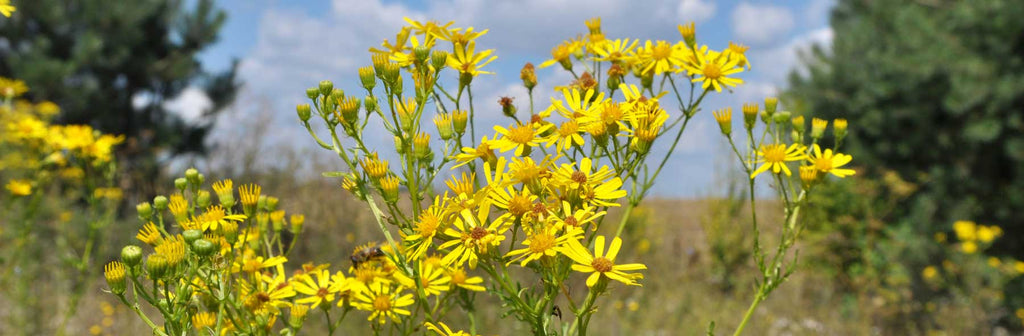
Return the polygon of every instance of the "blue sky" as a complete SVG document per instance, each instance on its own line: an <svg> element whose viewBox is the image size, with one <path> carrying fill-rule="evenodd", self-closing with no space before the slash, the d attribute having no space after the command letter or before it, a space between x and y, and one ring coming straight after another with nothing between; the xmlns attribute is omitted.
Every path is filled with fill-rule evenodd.
<svg viewBox="0 0 1024 336"><path fill-rule="evenodd" d="M550 57L550 49L561 41L587 31L583 21L592 17L602 17L604 33L610 38L628 38L678 40L677 24L696 21L698 41L718 50L732 41L749 46L748 56L754 68L741 76L747 83L730 93L717 94L706 100L703 111L692 122L653 192L658 197L695 197L709 194L729 161L710 111L727 106L737 108L745 102L756 102L784 87L786 75L799 64L798 52L813 44L830 45L832 33L828 26L828 13L834 0L764 1L659 0L647 1L611 0L510 1L460 0L391 1L385 0L328 0L306 1L228 0L217 2L230 15L217 44L202 53L203 65L211 69L225 69L234 57L241 60L240 77L245 86L234 108L218 122L221 134L237 134L239 126L255 118L253 114L269 110L276 141L286 141L297 150L310 150L315 146L295 118L294 105L305 102L304 89L326 78L348 92L360 92L355 69L369 64L368 48L387 38L392 39L406 16L421 20L455 21L457 26L491 30L478 41L478 48L494 49L498 59L486 68L497 73L474 81L474 93L484 109L494 109L491 115L478 120L478 124L509 123L491 103L501 96L519 97L516 102L526 102L525 91L519 84L519 70L525 62L539 63ZM546 102L551 88L572 78L554 67L538 70L539 84L537 102ZM197 90L189 90L170 104L186 115L194 115L207 101ZM390 139L383 136L371 141L390 148ZM659 143L666 148L668 139Z"/></svg>

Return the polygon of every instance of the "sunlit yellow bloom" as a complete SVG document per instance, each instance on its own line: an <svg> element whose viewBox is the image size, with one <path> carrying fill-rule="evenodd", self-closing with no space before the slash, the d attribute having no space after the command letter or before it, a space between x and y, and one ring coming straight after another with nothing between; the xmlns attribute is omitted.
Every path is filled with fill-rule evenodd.
<svg viewBox="0 0 1024 336"><path fill-rule="evenodd" d="M532 209L533 201L537 199L536 195L532 194L529 188L522 188L522 190L517 190L512 186L508 186L503 188L498 186L493 186L488 193L489 199L496 206L507 211L501 217L519 218Z"/></svg>
<svg viewBox="0 0 1024 336"><path fill-rule="evenodd" d="M206 212L194 220L201 225L201 230L217 230L222 225L228 221L232 221L239 222L244 221L247 217L243 214L226 215L224 208L219 205L214 205L207 208Z"/></svg>
<svg viewBox="0 0 1024 336"><path fill-rule="evenodd" d="M457 28L442 30L437 37L442 40L449 41L454 45L461 46L466 46L472 41L487 33L490 30L486 29L479 31L474 31L474 27L470 27L466 28Z"/></svg>
<svg viewBox="0 0 1024 336"><path fill-rule="evenodd" d="M577 121L575 120L569 120L562 123L555 132L552 133L547 139L546 148L557 143L556 150L563 151L569 151L574 146L584 146L584 139L580 134L582 130L581 130Z"/></svg>
<svg viewBox="0 0 1024 336"><path fill-rule="evenodd" d="M312 273L313 275L308 274L304 274L295 278L292 283L295 291L308 296L308 297L294 301L300 304L308 304L312 307L318 307L322 304L327 304L332 303L339 287L331 287L331 276L329 270L325 269ZM314 282L314 274L316 278Z"/></svg>
<svg viewBox="0 0 1024 336"><path fill-rule="evenodd" d="M136 238L145 243L152 246L156 246L161 242L162 238L161 233L157 227L153 222L149 222L142 227L136 236Z"/></svg>
<svg viewBox="0 0 1024 336"><path fill-rule="evenodd" d="M243 271L247 273L255 273L265 268L273 267L284 264L288 259L283 256L276 256L266 259L262 256L257 256L252 254L250 249L245 255L234 262L231 268L231 272L236 272Z"/></svg>
<svg viewBox="0 0 1024 336"><path fill-rule="evenodd" d="M427 35L421 44L418 36L412 36L410 39L410 46L408 47L406 52L395 52L390 54L389 60L398 64L399 66L404 67L413 64L416 59L414 52L418 47L432 48L436 41L434 35Z"/></svg>
<svg viewBox="0 0 1024 336"><path fill-rule="evenodd" d="M17 179L13 179L7 182L5 187L12 195L17 196L29 196L32 192L32 186L29 180L25 180Z"/></svg>
<svg viewBox="0 0 1024 336"><path fill-rule="evenodd" d="M499 125L495 125L494 129L501 137L490 142L490 146L502 152L506 152L515 148L515 155L520 156L527 156L534 147L538 146L541 139L540 135L553 125L546 125L535 127L531 124L518 124L507 129Z"/></svg>
<svg viewBox="0 0 1024 336"><path fill-rule="evenodd" d="M384 55L386 57L394 53L400 53L408 49L406 45L410 36L411 31L411 27L403 27L396 36L395 43L391 44L387 39L382 42L384 49L370 48L369 50L371 53Z"/></svg>
<svg viewBox="0 0 1024 336"><path fill-rule="evenodd" d="M758 160L754 163L763 163L760 167L753 171L750 177L752 179L760 173L771 169L773 173L777 174L782 170L787 176L791 175L791 171L787 166L785 162L790 161L796 161L804 159L805 146L798 144L792 144L787 148L785 144L768 144L761 146L757 152Z"/></svg>
<svg viewBox="0 0 1024 336"><path fill-rule="evenodd" d="M570 204L564 201L562 203L562 214L564 218L556 218L556 221L559 225L560 229L570 230L572 228L583 228L590 223L595 223L592 229L597 231L597 226L595 220L605 215L605 211L594 212L594 207L587 206L573 211Z"/></svg>
<svg viewBox="0 0 1024 336"><path fill-rule="evenodd" d="M439 250L454 247L441 261L446 265L462 265L468 261L471 268L475 268L478 260L478 255L487 253L492 248L496 248L505 239L502 220L496 220L487 225L490 206L485 204L480 206L475 215L470 209L463 209L455 219L453 224L454 228L447 228L444 233L448 236L456 238L440 245Z"/></svg>
<svg viewBox="0 0 1024 336"><path fill-rule="evenodd" d="M442 25L438 21L430 20L423 23L413 20L408 17L403 17L403 20L407 22L411 27L413 32L417 34L440 36L447 32L449 27L454 24L454 20Z"/></svg>
<svg viewBox="0 0 1024 336"><path fill-rule="evenodd" d="M634 50L639 41L635 40L631 41L628 39L618 39L604 43L600 47L595 49L595 53L599 56L594 59L600 61L607 61L615 63L623 62L630 58L634 57Z"/></svg>
<svg viewBox="0 0 1024 336"><path fill-rule="evenodd" d="M572 265L572 269L584 273L592 273L586 281L587 287L593 287L598 281L601 276L630 285L639 285L636 280L644 278L640 273L625 273L629 271L637 271L646 269L645 265L637 263L617 265L614 262L621 246L621 238L614 237L605 255L605 236L600 235L595 238L595 249L593 254L588 250L577 240L573 239L568 241L565 247L559 248L560 252L572 259L576 263Z"/></svg>
<svg viewBox="0 0 1024 336"><path fill-rule="evenodd" d="M401 295L400 291L392 292L391 286L383 284L378 284L368 291L362 292L356 295L356 299L352 304L355 308L366 311L372 312L367 320L372 322L375 318L379 324L384 324L389 317L395 323L399 322L398 314L407 316L411 314L409 310L402 308L413 304L414 300L411 294Z"/></svg>
<svg viewBox="0 0 1024 336"><path fill-rule="evenodd" d="M424 325L429 330L434 332L440 336L474 336L468 332L462 331L452 331L447 325L442 322L438 322L436 325L427 321Z"/></svg>
<svg viewBox="0 0 1024 336"><path fill-rule="evenodd" d="M527 237L522 243L526 248L510 251L505 256L511 259L507 262L510 264L521 259L520 265L524 268L529 261L538 260L544 256L553 257L557 255L559 250L570 240L577 241L583 230L574 227L568 228L564 234L558 235L559 228L552 226L545 229L534 232Z"/></svg>
<svg viewBox="0 0 1024 336"><path fill-rule="evenodd" d="M593 90L587 90L583 91L576 89L563 89L561 92L564 98L564 102L553 97L551 99L552 105L559 114L566 118L571 120L587 116L599 116L601 107L604 100L604 93Z"/></svg>
<svg viewBox="0 0 1024 336"><path fill-rule="evenodd" d="M572 67L570 56L580 49L580 45L566 41L553 48L551 52L552 58L541 63L538 67L543 69L556 63L561 64L566 69L571 69Z"/></svg>
<svg viewBox="0 0 1024 336"><path fill-rule="evenodd" d="M412 234L404 236L404 241L412 251L409 257L412 259L418 259L423 256L432 244L433 239L439 231L443 230L442 223L446 216L445 210L446 206L442 198L438 196L430 207L421 213L414 225Z"/></svg>
<svg viewBox="0 0 1024 336"><path fill-rule="evenodd" d="M255 283L250 283L244 280L239 282L244 304L247 309L252 312L267 310L275 312L279 312L280 308L288 307L292 304L286 300L296 295L294 288L282 275L283 268L278 268L278 276L272 277L263 276Z"/></svg>
<svg viewBox="0 0 1024 336"><path fill-rule="evenodd" d="M695 52L695 63L685 65L689 75L695 77L691 82L702 82L702 88L707 91L710 86L717 92L720 92L723 86L732 87L743 83L742 79L727 77L741 72L745 70L739 64L739 58L734 57L714 51L710 51L704 52Z"/></svg>
<svg viewBox="0 0 1024 336"><path fill-rule="evenodd" d="M564 185L570 189L584 189L588 187L597 186L615 174L608 166L602 166L595 171L593 165L593 161L588 157L584 157L579 162L579 170L575 169L576 163L563 164L553 173L553 177L559 185Z"/></svg>
<svg viewBox="0 0 1024 336"><path fill-rule="evenodd" d="M839 168L848 163L852 160L852 156L840 153L833 153L832 149L826 149L823 153L817 144L813 144L813 153L806 159L816 168L823 173L830 173L835 176L842 178L847 176L854 175L855 171L851 169L843 169Z"/></svg>
<svg viewBox="0 0 1024 336"><path fill-rule="evenodd" d="M505 180L505 185L512 184L522 184L531 188L537 188L541 187L540 182L550 176L550 172L549 168L555 159L548 154L539 164L529 157L513 157L509 165L509 171ZM537 190L531 190L536 193L541 191Z"/></svg>
<svg viewBox="0 0 1024 336"><path fill-rule="evenodd" d="M210 312L200 312L193 315L191 319L192 321L193 327L201 333L205 333L207 328L211 328L215 326L217 318L216 313Z"/></svg>
<svg viewBox="0 0 1024 336"><path fill-rule="evenodd" d="M727 51L730 58L736 58L738 61L737 66L741 67L745 67L750 71L750 65L745 53L749 48L749 47L740 44L736 44L730 41Z"/></svg>
<svg viewBox="0 0 1024 336"><path fill-rule="evenodd" d="M654 43L650 40L646 40L644 46L637 50L637 57L638 61L642 66L642 72L647 73L653 72L654 75L659 75L663 73L671 71L683 65L682 59L674 53L673 46L667 42L659 40Z"/></svg>
<svg viewBox="0 0 1024 336"><path fill-rule="evenodd" d="M401 272L394 273L396 280L404 287L423 290L423 293L427 295L438 295L450 289L450 276L446 275L443 267L432 266L431 264L421 262L418 267L418 282L412 275L408 275Z"/></svg>
<svg viewBox="0 0 1024 336"><path fill-rule="evenodd" d="M489 140L487 136L483 136L479 144L476 148L470 147L462 147L462 153L457 154L453 157L458 163L451 168L454 169L467 164L479 158L485 162L492 162L497 159L497 157L494 152L492 146L493 141Z"/></svg>
<svg viewBox="0 0 1024 336"><path fill-rule="evenodd" d="M482 74L492 74L492 72L478 70L498 58L490 54L494 51L490 49L475 54L475 42L469 42L465 50L457 45L453 55L449 55L447 62L448 66L459 71L461 74L475 76Z"/></svg>
<svg viewBox="0 0 1024 336"><path fill-rule="evenodd" d="M487 289L479 284L483 284L483 280L480 276L469 277L462 268L458 267L447 270L450 278L450 283L453 287L452 288L458 287L472 291L483 291Z"/></svg>

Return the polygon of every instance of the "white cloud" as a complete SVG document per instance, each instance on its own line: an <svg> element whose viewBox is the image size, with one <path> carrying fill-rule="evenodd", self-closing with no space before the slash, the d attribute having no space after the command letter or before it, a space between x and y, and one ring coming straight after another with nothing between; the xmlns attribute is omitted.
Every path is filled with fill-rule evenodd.
<svg viewBox="0 0 1024 336"><path fill-rule="evenodd" d="M826 27L808 32L795 37L787 42L774 48L750 50L748 57L753 65L760 74L762 79L766 82L779 85L784 83L788 74L793 70L799 71L803 69L800 65L800 55L810 50L813 45L821 45L826 51L831 49L831 43L833 35L831 28Z"/></svg>
<svg viewBox="0 0 1024 336"><path fill-rule="evenodd" d="M170 100L166 101L163 105L167 110L180 116L187 122L196 122L201 118L203 113L212 106L212 102L206 94L200 89L193 86L189 86L182 91L178 96ZM134 104L138 98L132 100Z"/></svg>
<svg viewBox="0 0 1024 336"><path fill-rule="evenodd" d="M735 38L743 43L749 43L755 45L765 45L776 41L790 32L794 27L794 16L787 8L768 5L756 5L744 2L735 7L732 14L732 26Z"/></svg>
<svg viewBox="0 0 1024 336"><path fill-rule="evenodd" d="M700 0L681 0L676 8L676 12L680 21L685 22L693 21L696 22L702 22L714 16L716 9L715 3L707 2Z"/></svg>

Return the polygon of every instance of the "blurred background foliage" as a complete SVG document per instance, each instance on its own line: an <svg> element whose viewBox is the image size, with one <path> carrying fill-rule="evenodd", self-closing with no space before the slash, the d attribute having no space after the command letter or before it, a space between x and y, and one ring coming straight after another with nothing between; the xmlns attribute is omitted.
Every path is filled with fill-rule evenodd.
<svg viewBox="0 0 1024 336"><path fill-rule="evenodd" d="M226 20L226 12L216 7L214 1L143 0L121 1L89 0L34 0L15 2L18 14L0 21L0 76L24 80L31 89L25 96L31 100L46 100L56 102L64 110L57 122L67 124L88 124L105 133L124 135L127 143L120 147L119 158L126 178L131 178L129 191L150 197L155 194L152 183L169 160L181 154L205 154L208 146L204 141L213 125L213 116L233 101L240 84L235 79L235 66L223 72L208 72L199 62L197 54L217 41L218 32ZM168 111L164 103L176 97L190 86L200 88L210 99L211 107L195 120L185 120L182 116Z"/></svg>
<svg viewBox="0 0 1024 336"><path fill-rule="evenodd" d="M947 222L967 218L987 223L998 223L1006 229L1007 237L997 245L997 252L1020 255L1024 252L1024 163L1024 22L1024 5L1019 1L984 0L974 1L857 1L840 1L832 13L833 43L830 52L819 48L807 58L806 74L793 73L786 96L794 107L824 118L845 117L853 126L848 151L864 166L886 168L865 172L869 178L878 179L890 171L918 187L883 219L906 219L916 232L929 235L948 229Z"/></svg>

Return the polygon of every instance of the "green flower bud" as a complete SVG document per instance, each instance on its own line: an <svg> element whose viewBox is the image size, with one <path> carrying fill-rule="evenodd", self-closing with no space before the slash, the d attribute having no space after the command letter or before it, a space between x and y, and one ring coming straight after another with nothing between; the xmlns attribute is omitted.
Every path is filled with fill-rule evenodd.
<svg viewBox="0 0 1024 336"><path fill-rule="evenodd" d="M146 265L146 269L148 274L150 278L155 280L163 278L168 268L168 262L166 257L161 254L152 254L147 258Z"/></svg>
<svg viewBox="0 0 1024 336"><path fill-rule="evenodd" d="M318 88L319 88L319 93L322 95L328 95L332 93L333 85L332 81L326 80L322 80L324 81L320 81Z"/></svg>
<svg viewBox="0 0 1024 336"><path fill-rule="evenodd" d="M306 89L307 98L312 99L316 99L319 95L319 89L316 87L313 87Z"/></svg>
<svg viewBox="0 0 1024 336"><path fill-rule="evenodd" d="M363 104L367 112L367 114L371 113L376 110L377 106L377 101L375 97L371 95L367 95L363 100Z"/></svg>
<svg viewBox="0 0 1024 336"><path fill-rule="evenodd" d="M174 180L174 182L175 188L179 190L179 191L183 191L187 188L188 182L185 178L178 178Z"/></svg>
<svg viewBox="0 0 1024 336"><path fill-rule="evenodd" d="M187 181L188 182L195 186L199 186L199 172L194 168L188 168L185 173L185 177Z"/></svg>
<svg viewBox="0 0 1024 336"><path fill-rule="evenodd" d="M148 201L137 204L136 209L138 214L138 218L144 222L148 222L151 217L153 213L153 209Z"/></svg>
<svg viewBox="0 0 1024 336"><path fill-rule="evenodd" d="M367 91L371 91L375 87L376 81L374 69L368 66L366 67L362 67L358 69L358 74L362 85Z"/></svg>
<svg viewBox="0 0 1024 336"><path fill-rule="evenodd" d="M211 195L209 191L204 190L200 190L197 195L196 200L196 205L200 208L205 209L211 205Z"/></svg>
<svg viewBox="0 0 1024 336"><path fill-rule="evenodd" d="M301 121L306 122L310 119L311 115L311 108L309 104L300 104L296 106L297 113Z"/></svg>
<svg viewBox="0 0 1024 336"><path fill-rule="evenodd" d="M123 248L121 252L121 261L130 267L134 267L140 263L142 259L142 249L138 246L132 245L128 245Z"/></svg>
<svg viewBox="0 0 1024 336"><path fill-rule="evenodd" d="M430 48L421 45L414 48L413 50L413 54L415 58L416 63L422 63L426 61L430 56Z"/></svg>
<svg viewBox="0 0 1024 336"><path fill-rule="evenodd" d="M791 115L791 113L787 111L782 111L773 115L773 118L776 123L781 124L787 123L790 119Z"/></svg>
<svg viewBox="0 0 1024 336"><path fill-rule="evenodd" d="M776 111L778 103L778 99L774 97L769 97L765 99L765 109L767 113L769 116L773 115Z"/></svg>
<svg viewBox="0 0 1024 336"><path fill-rule="evenodd" d="M205 239L198 239L191 243L193 250L198 255L201 257L207 257L213 254L216 250L216 246L211 242Z"/></svg>
<svg viewBox="0 0 1024 336"><path fill-rule="evenodd" d="M266 207L267 211L275 211L277 208L279 203L279 199L276 197L271 196L267 196L266 199Z"/></svg>
<svg viewBox="0 0 1024 336"><path fill-rule="evenodd" d="M345 95L342 89L333 89L335 90L331 91L329 97L330 97L330 101L336 102L344 98Z"/></svg>
<svg viewBox="0 0 1024 336"><path fill-rule="evenodd" d="M434 67L435 71L439 71L446 65L449 54L448 52L441 50L436 50L431 55L431 65Z"/></svg>
<svg viewBox="0 0 1024 336"><path fill-rule="evenodd" d="M168 205L168 201L167 197L161 195L159 196L154 197L153 204L156 209L160 211L164 210L166 209Z"/></svg>
<svg viewBox="0 0 1024 336"><path fill-rule="evenodd" d="M186 243L191 244L195 241L203 237L203 235L202 231L194 229L189 229L191 230L185 230L182 234L183 237Z"/></svg>

